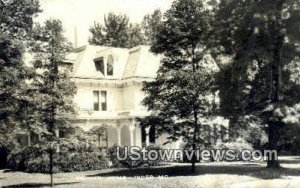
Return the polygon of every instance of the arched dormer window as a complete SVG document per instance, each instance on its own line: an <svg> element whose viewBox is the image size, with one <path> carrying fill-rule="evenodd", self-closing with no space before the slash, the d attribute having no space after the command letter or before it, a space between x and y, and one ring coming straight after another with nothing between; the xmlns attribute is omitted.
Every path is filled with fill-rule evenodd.
<svg viewBox="0 0 300 188"><path fill-rule="evenodd" d="M97 72L101 72L104 76L105 73L104 72L105 67L104 66L104 62L103 57L99 57L101 58L98 58L94 60L95 66Z"/></svg>
<svg viewBox="0 0 300 188"><path fill-rule="evenodd" d="M109 55L107 59L107 75L109 76L113 76L114 72L114 60L112 56L113 55Z"/></svg>

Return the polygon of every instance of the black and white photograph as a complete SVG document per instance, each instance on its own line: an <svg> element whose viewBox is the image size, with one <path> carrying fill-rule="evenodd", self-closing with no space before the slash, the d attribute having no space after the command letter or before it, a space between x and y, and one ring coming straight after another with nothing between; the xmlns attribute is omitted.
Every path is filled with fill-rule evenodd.
<svg viewBox="0 0 300 188"><path fill-rule="evenodd" d="M300 0L0 0L0 187L7 188L26 187L97 188L295 188L300 188Z"/></svg>

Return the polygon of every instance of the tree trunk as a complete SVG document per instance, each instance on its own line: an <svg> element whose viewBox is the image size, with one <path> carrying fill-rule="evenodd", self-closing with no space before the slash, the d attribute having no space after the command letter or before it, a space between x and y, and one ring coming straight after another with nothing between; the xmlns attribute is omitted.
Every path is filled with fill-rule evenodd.
<svg viewBox="0 0 300 188"><path fill-rule="evenodd" d="M198 114L196 110L195 110L196 108L194 107L194 129L193 140L192 151L193 153L192 160L191 173L195 173L195 166L197 159L196 153L197 151L196 152L197 147L196 146L198 131L199 131L198 124Z"/></svg>
<svg viewBox="0 0 300 188"><path fill-rule="evenodd" d="M238 133L239 126L237 122L238 117L237 119L237 117L234 117L230 119L229 124L229 139L227 140L231 141L235 141L238 137L239 136Z"/></svg>
<svg viewBox="0 0 300 188"><path fill-rule="evenodd" d="M52 37L51 41L51 45L52 49L51 54L51 63L52 63L54 67L52 74L55 76L51 77L52 81L52 90L54 94L55 92L56 86L58 78L58 65L57 61L54 60L54 48L55 48L54 44L54 40ZM52 142L55 140L56 134L54 128L55 130L55 117L56 105L54 101L55 96L52 94L52 98L51 115L51 121L49 125L50 133L52 134L50 137L50 142ZM50 171L51 183L51 187L54 187L53 172L53 165L54 167L53 159L54 149L54 145L51 145L50 152Z"/></svg>
<svg viewBox="0 0 300 188"><path fill-rule="evenodd" d="M275 46L274 47L274 60L273 60L271 76L272 76L271 83L271 102L273 106L277 107L281 99L280 100L281 82L281 70L282 64L281 59L284 41L284 36L281 32L280 28L282 28L280 25L281 16L280 13L282 11L278 11L274 16L276 18L274 22L273 30L277 31L278 36L275 35L274 42ZM268 138L269 150L275 150L277 153L277 143L279 138L279 134L278 130L279 128L280 122L274 122L272 119L268 124ZM279 168L280 166L279 162L277 159L271 158L271 160L268 156L267 167L268 168ZM277 4L278 2L276 9L278 10L282 10L283 6L284 0L282 1L278 1Z"/></svg>
<svg viewBox="0 0 300 188"><path fill-rule="evenodd" d="M51 178L50 185L52 187L54 187L53 174L53 150L52 146L49 147L51 147L49 151L50 165L49 163L50 167L50 172L49 170L50 176L50 180Z"/></svg>
<svg viewBox="0 0 300 188"><path fill-rule="evenodd" d="M278 133L278 128L276 124L274 123L269 123L268 132L268 149L272 151L273 150L275 150L277 153L277 149ZM269 156L268 155L267 164L267 168L276 168L276 169L280 168L280 165L278 160L273 157Z"/></svg>
<svg viewBox="0 0 300 188"><path fill-rule="evenodd" d="M195 173L195 169L196 159L196 154L195 156L196 150L196 145L197 144L193 143L193 150L194 154L193 152L192 164L191 169L191 173Z"/></svg>
<svg viewBox="0 0 300 188"><path fill-rule="evenodd" d="M193 104L193 108L194 126L193 141L192 150L193 148L192 164L191 169L191 173L195 173L195 166L197 159L196 154L197 150L196 152L197 147L196 147L198 132L199 132L198 117L198 111L199 109L197 105L195 104ZM197 45L195 44L193 44L192 51L192 65L193 79L193 83L196 84L197 84L195 75L197 71L198 67L198 62L196 59L195 50ZM196 93L194 97L195 102L196 100L196 99L200 96Z"/></svg>

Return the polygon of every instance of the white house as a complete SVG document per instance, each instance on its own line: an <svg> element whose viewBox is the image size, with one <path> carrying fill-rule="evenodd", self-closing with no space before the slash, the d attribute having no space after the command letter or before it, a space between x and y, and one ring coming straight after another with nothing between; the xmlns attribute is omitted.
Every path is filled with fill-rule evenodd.
<svg viewBox="0 0 300 188"><path fill-rule="evenodd" d="M96 127L106 127L106 133L99 136L99 147L109 147L115 144L130 146L142 146L151 144L162 145L166 140L166 134L155 139L155 130L153 127L147 128L140 128L136 119L149 115L148 111L141 103L145 96L142 90L143 82L153 81L156 77L160 62L160 56L151 53L148 46L138 46L130 49L92 46L94 45L88 45L76 49L68 56L68 60L73 64L73 79L77 87L77 93L74 100L79 108L79 114L74 121L74 125L87 131ZM221 132L224 138L227 134L223 125L227 125L229 121L217 116L209 122L202 122L210 127L207 131L212 132ZM167 148L179 148L180 142L163 146Z"/></svg>
<svg viewBox="0 0 300 188"><path fill-rule="evenodd" d="M160 62L160 56L151 53L148 46L138 46L130 49L95 46L91 45L87 45L74 49L67 57L65 63L72 66L72 78L75 83L77 88L77 92L74 98L74 101L78 108L78 115L72 122L74 128L62 131L58 131L60 137L64 137L67 134L73 134L79 130L87 131L102 127L106 128L104 133L98 135L98 146L106 148L114 145L137 146L146 146L150 144L154 144L162 146L166 141L166 133L157 138L155 136L155 131L154 127L143 128L138 125L137 118L141 118L149 115L148 111L141 103L145 96L142 91L143 83L149 81L153 81L156 77ZM228 124L228 121L218 117L209 122L203 122L211 127L207 129L209 135L217 131L222 132L221 127L216 125ZM29 145L39 140L35 134L28 133L20 138L25 145ZM175 143L166 145L163 148L180 148L180 141Z"/></svg>
<svg viewBox="0 0 300 188"><path fill-rule="evenodd" d="M72 77L77 87L77 93L74 100L79 108L79 113L77 117L74 121L74 125L81 128L86 131L96 127L107 127L107 132L99 137L99 146L105 147L109 147L115 144L130 146L137 146L148 145L155 142L155 131L151 128L142 129L137 123L136 118L144 117L150 114L141 103L144 97L142 90L143 81L151 81L156 78L156 73L159 67L160 57L149 52L149 47L145 46L139 46L129 49L119 48L103 47L88 45L76 49L68 56L68 62L73 63L73 73Z"/></svg>

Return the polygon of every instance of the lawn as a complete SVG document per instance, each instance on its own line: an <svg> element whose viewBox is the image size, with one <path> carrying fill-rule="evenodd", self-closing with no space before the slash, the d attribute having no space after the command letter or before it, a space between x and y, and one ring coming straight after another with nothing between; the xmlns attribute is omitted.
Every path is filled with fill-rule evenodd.
<svg viewBox="0 0 300 188"><path fill-rule="evenodd" d="M190 174L190 164L173 164L161 167L134 169L135 170L123 169L108 169L100 171L65 173L54 174L56 187L79 187L124 188L136 188L149 187L153 188L194 187L200 187L209 188L207 187L225 188L262 187L267 188L271 187L286 188L298 188L300 184L300 157L281 157L281 161L283 168L275 171L266 169L264 163L236 162L199 163L195 174ZM41 174L31 174L18 172L0 171L0 185L3 187L47 187L49 182L49 175Z"/></svg>

